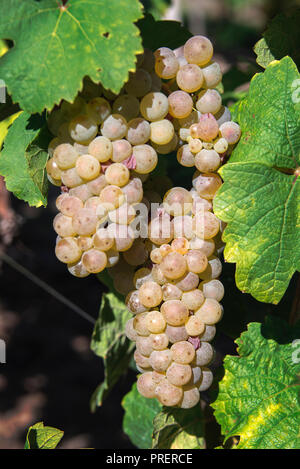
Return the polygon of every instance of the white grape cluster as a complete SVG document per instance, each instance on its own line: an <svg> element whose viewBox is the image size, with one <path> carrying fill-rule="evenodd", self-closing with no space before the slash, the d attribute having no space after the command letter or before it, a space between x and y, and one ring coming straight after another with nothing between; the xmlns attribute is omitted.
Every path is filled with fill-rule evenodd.
<svg viewBox="0 0 300 469"><path fill-rule="evenodd" d="M221 319L223 312L220 302L224 294L223 284L218 280L222 267L217 254L222 225L213 213L212 200L223 182L216 172L240 138L240 126L231 120L230 112L222 103L219 87L222 77L220 66L213 59L213 45L204 36L194 36L181 48L174 51L163 46L154 53L148 50L137 57L137 71L130 73L128 81L117 96L86 78L82 91L73 103L62 102L49 116L48 125L54 137L50 143L47 170L49 181L62 189L56 203L59 212L54 221L54 228L58 236L55 251L59 260L67 264L70 273L78 277L100 272L107 268L116 290L126 297L126 305L134 316L126 325L126 337L136 342L135 361L141 374L138 380L138 391L147 398L157 397L163 405L190 408L198 403L201 391L208 389L212 381L212 374L208 366L213 358L214 351L210 343L215 334L215 324ZM192 180L193 187L189 191L157 179L149 185L149 176L158 163L158 154L165 155L176 151L179 164L187 167L197 167ZM139 210L141 203L147 208L142 218ZM168 190L159 192L166 185Z"/></svg>
<svg viewBox="0 0 300 469"><path fill-rule="evenodd" d="M212 212L212 200L222 181L216 173L200 173L194 180L194 187L189 191L179 187L173 188L166 193L161 206L156 215L149 223L149 239L152 244L150 255L152 265L138 269L133 275L133 282L135 289L128 293L125 303L134 316L126 324L126 336L137 343L134 356L138 370L142 373L137 382L139 392L144 396L150 398L156 397L163 405L189 408L194 406L199 402L200 392L210 388L213 376L208 367L213 358L214 352L209 342L215 337L215 325L222 317L223 309L220 303L224 294L224 287L218 279L222 270L222 264L216 254L219 242L220 222Z"/></svg>

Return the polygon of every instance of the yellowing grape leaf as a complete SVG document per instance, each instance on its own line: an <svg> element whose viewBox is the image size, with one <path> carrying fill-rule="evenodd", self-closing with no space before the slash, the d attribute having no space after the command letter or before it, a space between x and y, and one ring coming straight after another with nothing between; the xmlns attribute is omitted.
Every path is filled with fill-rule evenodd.
<svg viewBox="0 0 300 469"><path fill-rule="evenodd" d="M164 407L160 413L158 413L153 422L154 426L153 441L152 448L157 449L205 449L204 428L204 419L200 404L191 409L180 409Z"/></svg>
<svg viewBox="0 0 300 469"><path fill-rule="evenodd" d="M94 82L99 82L114 92L118 92L128 77L129 70L135 70L136 54L142 52L141 40L138 29L133 23L142 17L142 6L138 0L94 0L68 0L64 6L57 0L0 0L0 38L14 40L14 46L0 60L0 76L5 82L14 101L19 103L21 108L31 113L40 112L45 108L50 109L62 99L73 101L77 93L81 89L84 76L88 74Z"/></svg>
<svg viewBox="0 0 300 469"><path fill-rule="evenodd" d="M13 123L9 129L0 156L0 174L5 177L6 186L9 191L13 192L15 196L27 202L32 206L47 205L47 197L48 183L45 171L46 162L48 158L47 149L48 144L51 137L45 127L45 121L44 116L36 115L30 116L27 112L22 112Z"/></svg>
<svg viewBox="0 0 300 469"><path fill-rule="evenodd" d="M125 334L125 324L132 316L129 312L124 303L113 293L109 293L103 295L98 318L95 327L92 337L91 348L95 354L103 358L105 371L104 380L96 389L91 399L91 408L94 412L97 406L101 406L103 401L118 380L122 374L126 373L128 367L131 359L134 347L134 343L129 342Z"/></svg>
<svg viewBox="0 0 300 469"><path fill-rule="evenodd" d="M227 356L224 363L225 374L219 385L218 397L212 406L215 410L215 416L226 439L235 436L241 437L237 449L300 449L300 345L298 340L298 353L294 346L295 342L289 342L293 333L282 334L288 329L282 321L275 321L269 319L265 325L254 323L249 324L247 332L243 333L237 341L239 356Z"/></svg>
<svg viewBox="0 0 300 469"><path fill-rule="evenodd" d="M263 35L263 38L258 41L255 45L254 50L257 55L257 63L265 68L274 60L278 60L288 55L293 59L298 66L300 65L300 30L299 26L300 18L300 9L285 12L278 15L271 21Z"/></svg>
<svg viewBox="0 0 300 469"><path fill-rule="evenodd" d="M294 62L288 57L278 62L272 62L263 73L255 75L251 82L248 96L235 106L233 117L242 127L242 136L228 163L220 170L224 183L213 202L216 215L228 224L223 235L226 245L224 254L227 261L236 263L236 285L243 291L250 293L259 301L277 303L283 295L294 272L300 269L300 179L297 175L300 164L300 101L294 87L296 81L300 82L300 77Z"/></svg>
<svg viewBox="0 0 300 469"><path fill-rule="evenodd" d="M123 421L123 431L127 434L134 445L142 449L151 449L153 428L153 420L156 415L161 410L162 406L157 399L150 399L144 397L138 392L136 382L130 392L126 394L122 402L125 413Z"/></svg>
<svg viewBox="0 0 300 469"><path fill-rule="evenodd" d="M39 422L29 428L26 438L24 449L55 449L62 438L65 432L52 427L44 426L43 422Z"/></svg>

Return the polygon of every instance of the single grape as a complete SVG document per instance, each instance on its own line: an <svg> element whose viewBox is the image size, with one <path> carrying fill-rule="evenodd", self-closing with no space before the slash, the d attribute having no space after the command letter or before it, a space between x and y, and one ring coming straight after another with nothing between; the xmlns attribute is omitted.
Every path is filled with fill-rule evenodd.
<svg viewBox="0 0 300 469"><path fill-rule="evenodd" d="M142 304L148 308L152 308L159 305L161 303L162 299L162 290L160 284L159 286L156 282L150 281L146 281L148 282L143 283L139 290L139 298Z"/></svg>
<svg viewBox="0 0 300 469"><path fill-rule="evenodd" d="M141 354L136 350L135 349L134 355L134 359L137 365L138 366L144 369L150 369L150 366L149 357L146 357Z"/></svg>
<svg viewBox="0 0 300 469"><path fill-rule="evenodd" d="M149 223L149 239L155 244L160 245L170 242L173 237L173 225L168 215L163 215L155 218Z"/></svg>
<svg viewBox="0 0 300 469"><path fill-rule="evenodd" d="M228 143L226 139L224 138L218 138L214 143L214 149L216 153L222 154L226 152L228 148ZM208 171L203 171L205 172L209 172L212 170L206 170Z"/></svg>
<svg viewBox="0 0 300 469"><path fill-rule="evenodd" d="M200 272L199 277L203 280L209 280L216 279L221 275L222 271L222 264L220 260L217 256L211 256L208 260L208 265L204 272Z"/></svg>
<svg viewBox="0 0 300 469"><path fill-rule="evenodd" d="M168 347L169 341L169 340L166 334L164 333L153 334L151 333L149 337L150 339L151 345L154 351L155 350L160 351L164 350Z"/></svg>
<svg viewBox="0 0 300 469"><path fill-rule="evenodd" d="M220 167L221 163L221 159L216 150L209 150L203 149L198 153L196 154L195 159L195 165L198 171L206 173L210 173L217 170Z"/></svg>
<svg viewBox="0 0 300 469"><path fill-rule="evenodd" d="M165 283L162 287L163 297L163 301L172 300L180 300L182 296L182 292L177 286L170 283Z"/></svg>
<svg viewBox="0 0 300 469"><path fill-rule="evenodd" d="M87 154L88 155L82 155L77 158L76 165L76 170L78 174L82 179L89 180L95 179L99 175L101 167L99 162L96 158L92 156Z"/></svg>
<svg viewBox="0 0 300 469"><path fill-rule="evenodd" d="M191 211L192 205L193 200L190 192L183 188L179 187L174 187L167 192L164 197L163 201L163 205L166 212L175 217L185 215Z"/></svg>
<svg viewBox="0 0 300 469"><path fill-rule="evenodd" d="M69 131L71 138L77 142L82 143L88 143L95 138L96 134L97 136L98 128L97 123L88 115L81 114L77 116L72 119L69 125Z"/></svg>
<svg viewBox="0 0 300 469"><path fill-rule="evenodd" d="M197 110L204 114L208 113L215 114L220 110L222 103L222 98L220 94L217 90L211 89L206 89L208 90L203 90L199 93L197 103L196 101L196 106Z"/></svg>
<svg viewBox="0 0 300 469"><path fill-rule="evenodd" d="M82 257L82 263L88 272L93 273L99 273L104 270L107 264L107 258L105 253L96 249L92 249L85 252L84 253Z"/></svg>
<svg viewBox="0 0 300 469"><path fill-rule="evenodd" d="M191 380L192 374L192 370L190 365L186 365L177 363L172 363L168 368L166 372L166 376L169 382L177 386L182 386L186 384Z"/></svg>
<svg viewBox="0 0 300 469"><path fill-rule="evenodd" d="M206 298L202 306L196 311L195 315L203 322L208 325L213 325L221 320L222 314L223 313L222 308L219 302L213 299L209 298Z"/></svg>
<svg viewBox="0 0 300 469"><path fill-rule="evenodd" d="M139 115L139 108L140 104L139 101L136 96L135 96L128 94L125 94L121 95L114 101L113 106L113 113L116 113L121 115L128 121L135 118Z"/></svg>
<svg viewBox="0 0 300 469"><path fill-rule="evenodd" d="M201 320L200 318L195 315L191 315L193 316L190 316L185 324L185 327L188 334L193 337L194 336L198 336L203 333L205 329L205 325Z"/></svg>
<svg viewBox="0 0 300 469"><path fill-rule="evenodd" d="M194 407L198 404L200 400L200 395L199 390L196 386L190 385L188 385L183 387L183 396L179 404L179 407L183 409L189 409Z"/></svg>
<svg viewBox="0 0 300 469"><path fill-rule="evenodd" d="M216 332L216 326L212 325L205 325L205 330L199 337L201 341L206 342L211 342L215 336Z"/></svg>
<svg viewBox="0 0 300 469"><path fill-rule="evenodd" d="M153 377L153 373L151 372L146 372L141 374L138 378L137 383L137 388L139 393L143 396L147 398L152 398L156 397L155 391L158 384L154 382Z"/></svg>
<svg viewBox="0 0 300 469"><path fill-rule="evenodd" d="M184 118L189 116L192 111L193 105L193 101L189 94L184 91L179 90L173 92L168 96L169 106L169 113L172 117L179 118Z"/></svg>
<svg viewBox="0 0 300 469"><path fill-rule="evenodd" d="M62 173L60 168L58 166L54 159L55 158L50 158L47 162L46 166L46 170L48 174L52 179L57 181L61 181L61 177Z"/></svg>
<svg viewBox="0 0 300 469"><path fill-rule="evenodd" d="M184 292L193 290L198 287L199 281L199 279L198 274L196 274L192 272L189 272L177 280L174 281L176 286Z"/></svg>
<svg viewBox="0 0 300 469"><path fill-rule="evenodd" d="M122 187L122 191L125 197L128 204L136 204L140 202L142 200L143 196L143 189L141 180L138 178L132 178L126 185Z"/></svg>
<svg viewBox="0 0 300 469"><path fill-rule="evenodd" d="M193 153L192 153L188 144L185 144L180 147L177 152L177 160L182 166L189 167L193 167L195 164L195 157Z"/></svg>
<svg viewBox="0 0 300 469"><path fill-rule="evenodd" d="M137 332L140 335L144 336L148 336L151 334L150 333L147 327L146 316L147 318L147 313L143 312L144 313L139 313L135 315L133 323L134 328Z"/></svg>
<svg viewBox="0 0 300 469"><path fill-rule="evenodd" d="M111 249L107 251L106 250L107 262L107 268L110 268L116 265L119 261L120 256L118 251L115 250L117 249ZM128 293L127 291L126 295Z"/></svg>
<svg viewBox="0 0 300 469"><path fill-rule="evenodd" d="M68 264L68 271L74 276L78 278L85 278L90 274L85 268L83 265L81 259L79 262Z"/></svg>
<svg viewBox="0 0 300 469"><path fill-rule="evenodd" d="M204 141L209 142L215 139L219 132L219 127L217 122L215 118L212 113L202 114L199 120L198 124L193 124L190 129L191 135L194 138L198 138Z"/></svg>
<svg viewBox="0 0 300 469"><path fill-rule="evenodd" d="M218 280L217 279L214 279L210 280L206 280L201 282L199 286L199 287L203 292L205 297L208 298L212 298L218 301L222 300L224 296L224 287L222 283Z"/></svg>
<svg viewBox="0 0 300 469"><path fill-rule="evenodd" d="M77 243L79 247L82 251L86 251L92 248L93 246L93 237L89 236L81 236L77 237Z"/></svg>
<svg viewBox="0 0 300 469"><path fill-rule="evenodd" d="M139 68L136 72L129 74L129 81L125 85L125 89L128 94L137 97L141 97L145 95L150 91L152 83L151 77L148 71Z"/></svg>
<svg viewBox="0 0 300 469"><path fill-rule="evenodd" d="M182 294L181 300L186 306L190 311L195 311L199 309L203 303L205 299L204 295L201 290L197 289L196 289L189 291Z"/></svg>
<svg viewBox="0 0 300 469"><path fill-rule="evenodd" d="M200 139L196 138L194 138L190 137L188 140L188 144L190 152L194 154L196 154L200 152L202 148L202 142Z"/></svg>
<svg viewBox="0 0 300 469"><path fill-rule="evenodd" d="M146 336L139 336L136 340L136 350L141 354L144 356L149 357L153 351L152 344L151 346L150 336L144 337Z"/></svg>
<svg viewBox="0 0 300 469"><path fill-rule="evenodd" d="M107 229L103 228L99 228L96 232L93 237L93 244L95 248L103 251L107 251L113 247L114 241L114 240L110 235Z"/></svg>
<svg viewBox="0 0 300 469"><path fill-rule="evenodd" d="M204 211L203 213L197 213L193 220L193 230L196 235L200 238L207 240L215 237L219 231L220 226L219 221L216 216L212 213L208 211Z"/></svg>
<svg viewBox="0 0 300 469"><path fill-rule="evenodd" d="M88 184L82 184L69 190L69 195L71 196L78 197L84 204L93 194L89 186L90 183L86 183Z"/></svg>
<svg viewBox="0 0 300 469"><path fill-rule="evenodd" d="M132 154L134 158L136 163L135 172L141 174L147 174L153 171L158 163L158 159L156 151L149 145L144 144L142 145L137 145L133 147L133 152Z"/></svg>
<svg viewBox="0 0 300 469"><path fill-rule="evenodd" d="M116 223L112 223L108 225L108 230L111 236L115 239L115 243L114 245L116 250L120 252L122 252L126 251L132 247L134 240L134 235L133 231L130 226L118 224Z"/></svg>
<svg viewBox="0 0 300 469"><path fill-rule="evenodd" d="M143 117L148 121L152 122L157 121L163 119L168 114L169 110L169 102L167 97L161 92L150 92L141 100L140 107L140 111Z"/></svg>
<svg viewBox="0 0 300 469"><path fill-rule="evenodd" d="M150 125L148 121L142 118L138 117L129 121L128 126L126 137L128 141L132 145L141 145L146 143L150 138Z"/></svg>
<svg viewBox="0 0 300 469"><path fill-rule="evenodd" d="M53 159L54 161L57 165L59 169L64 170L69 169L74 167L77 159L78 158L78 154L71 144L67 143L65 143L58 145L55 149L53 155Z"/></svg>
<svg viewBox="0 0 300 469"><path fill-rule="evenodd" d="M129 311L134 314L138 314L143 313L148 310L140 301L139 298L139 294L138 290L134 290L130 292L129 292L125 300L125 303Z"/></svg>
<svg viewBox="0 0 300 469"><path fill-rule="evenodd" d="M113 147L111 142L108 138L101 136L99 136L90 142L88 149L88 153L98 159L99 162L105 162L109 160L112 156L113 152Z"/></svg>
<svg viewBox="0 0 300 469"><path fill-rule="evenodd" d="M172 360L172 353L170 349L166 349L164 350L158 350L160 351L154 350L151 354L149 360L149 362L152 368L156 371L161 372L166 371L170 364Z"/></svg>
<svg viewBox="0 0 300 469"><path fill-rule="evenodd" d="M203 86L207 88L214 88L221 82L222 78L222 73L220 67L220 65L216 62L211 61L206 65L202 68L203 77L204 79Z"/></svg>
<svg viewBox="0 0 300 469"><path fill-rule="evenodd" d="M179 300L168 300L163 303L160 310L164 317L168 325L175 326L180 326L184 324L187 320L189 316L189 312L185 304L184 304Z"/></svg>
<svg viewBox="0 0 300 469"><path fill-rule="evenodd" d="M161 286L162 286L167 283L167 280L162 271L159 265L155 264L154 264L151 271L151 275L153 280Z"/></svg>
<svg viewBox="0 0 300 469"><path fill-rule="evenodd" d="M200 392L206 391L211 385L213 381L213 374L209 368L203 367L202 370L202 376L198 384L199 386L198 388Z"/></svg>
<svg viewBox="0 0 300 469"><path fill-rule="evenodd" d="M229 144L233 144L237 143L240 138L241 134L241 130L239 125L237 123L230 121L226 122L224 122L220 127L220 133L223 138L225 138L228 143Z"/></svg>
<svg viewBox="0 0 300 469"><path fill-rule="evenodd" d="M82 208L73 216L73 226L76 233L82 236L88 236L94 234L96 231L97 221L97 217L94 211L95 210L90 209Z"/></svg>
<svg viewBox="0 0 300 469"><path fill-rule="evenodd" d="M127 122L125 118L121 115L119 114L112 114L102 123L101 128L102 135L108 139L112 141L121 139L126 136L127 130Z"/></svg>
<svg viewBox="0 0 300 469"><path fill-rule="evenodd" d="M68 216L68 217L72 217L77 213L79 209L83 208L83 203L79 198L72 196L68 196L63 198L60 205L60 210L62 214Z"/></svg>
<svg viewBox="0 0 300 469"><path fill-rule="evenodd" d="M60 213L55 216L55 217L53 221L53 227L55 231L59 236L63 238L66 237L71 237L76 235L76 230L75 230L73 225L72 218L61 213Z"/></svg>
<svg viewBox="0 0 300 469"><path fill-rule="evenodd" d="M201 69L198 65L194 64L187 64L180 68L176 75L176 79L178 86L180 89L189 93L192 93L200 89L203 83L203 74Z"/></svg>
<svg viewBox="0 0 300 469"><path fill-rule="evenodd" d="M192 64L197 64L201 66L205 65L206 63L210 61L213 54L213 46L210 40L204 36L196 35L191 38L185 43L184 48L184 56L187 61Z"/></svg>
<svg viewBox="0 0 300 469"><path fill-rule="evenodd" d="M185 256L188 270L197 274L204 271L206 268L208 264L208 260L205 254L202 252L198 250L189 250Z"/></svg>
<svg viewBox="0 0 300 469"><path fill-rule="evenodd" d="M164 145L168 143L173 139L174 135L174 127L172 123L167 119L162 119L164 120L154 121L156 122L151 122L150 127L150 140L154 143L160 145Z"/></svg>
<svg viewBox="0 0 300 469"><path fill-rule="evenodd" d="M125 326L125 334L128 339L135 342L139 336L138 335L133 326L133 319L135 318L132 318L128 320Z"/></svg>
<svg viewBox="0 0 300 469"><path fill-rule="evenodd" d="M188 338L188 334L186 330L185 326L172 326L168 324L167 324L165 332L166 336L167 334L168 339L172 344L178 342L182 341L186 341Z"/></svg>
<svg viewBox="0 0 300 469"><path fill-rule="evenodd" d="M170 79L175 77L177 72L179 68L179 64L175 55L170 49L166 51L167 48L159 48L155 53L155 71L158 76L163 79Z"/></svg>
<svg viewBox="0 0 300 469"><path fill-rule="evenodd" d="M195 350L192 344L186 341L181 341L173 344L170 349L171 353L171 356L174 362L181 364L188 364L192 362L195 356Z"/></svg>
<svg viewBox="0 0 300 469"><path fill-rule="evenodd" d="M133 283L134 282L135 289L139 289L143 283L149 280L152 280L151 270L149 268L143 267L139 269L134 273ZM125 252L124 255L126 254Z"/></svg>
<svg viewBox="0 0 300 469"><path fill-rule="evenodd" d="M214 355L214 351L212 346L207 342L202 341L200 346L197 350L196 352L195 363L197 366L201 366L201 367L209 364L212 360Z"/></svg>
<svg viewBox="0 0 300 469"><path fill-rule="evenodd" d="M101 97L95 97L88 102L86 106L86 111L89 117L99 125L100 124L111 114L111 107L108 101L105 99Z"/></svg>
<svg viewBox="0 0 300 469"><path fill-rule="evenodd" d="M200 196L206 199L212 199L222 184L221 178L217 174L211 173L200 174L196 172L193 177L193 185L197 192Z"/></svg>
<svg viewBox="0 0 300 469"><path fill-rule="evenodd" d="M186 260L183 255L182 255L177 252L172 252L164 257L160 265L162 271L165 276L170 279L174 280L178 279L184 275L187 269L187 264Z"/></svg>
<svg viewBox="0 0 300 469"><path fill-rule="evenodd" d="M151 333L156 334L160 333L164 331L166 326L166 322L164 316L158 311L152 311L148 313L146 318L147 324L148 329Z"/></svg>
<svg viewBox="0 0 300 469"><path fill-rule="evenodd" d="M69 188L73 188L78 186L84 183L84 181L78 174L76 168L70 168L70 169L62 171L61 174L61 180L63 184L64 185Z"/></svg>
<svg viewBox="0 0 300 469"><path fill-rule="evenodd" d="M107 210L113 210L117 208L124 203L125 199L125 195L122 191L122 189L117 186L111 185L107 185L101 192L99 198L100 196L100 201Z"/></svg>
<svg viewBox="0 0 300 469"><path fill-rule="evenodd" d="M194 250L195 249L197 249L201 251L208 257L212 255L215 250L215 243L213 239L209 239L205 240L200 238L196 236L194 236L190 241L190 248Z"/></svg>
<svg viewBox="0 0 300 469"><path fill-rule="evenodd" d="M172 241L171 246L173 250L173 251L178 252L178 253L183 255L187 253L189 249L189 242L186 238L180 237L178 238L176 238Z"/></svg>
<svg viewBox="0 0 300 469"><path fill-rule="evenodd" d="M172 385L166 378L162 380L161 380L159 384L157 385L155 393L157 397L157 398L162 405L169 406L175 406L179 403L182 398L183 394L183 392L182 388Z"/></svg>
<svg viewBox="0 0 300 469"><path fill-rule="evenodd" d="M79 262L82 253L76 241L73 237L68 237L59 240L56 245L55 250L56 257L62 262L67 264Z"/></svg>
<svg viewBox="0 0 300 469"><path fill-rule="evenodd" d="M105 172L105 177L108 184L116 186L121 187L125 185L129 182L130 174L130 173L127 167L121 163L114 163L109 166L108 167Z"/></svg>

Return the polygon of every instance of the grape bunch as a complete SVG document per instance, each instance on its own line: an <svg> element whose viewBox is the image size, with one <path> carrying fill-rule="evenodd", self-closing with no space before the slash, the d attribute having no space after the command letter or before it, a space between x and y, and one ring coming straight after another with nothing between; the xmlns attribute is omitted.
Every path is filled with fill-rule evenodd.
<svg viewBox="0 0 300 469"><path fill-rule="evenodd" d="M223 182L216 171L231 153L241 134L239 125L232 121L229 109L223 105L219 87L222 77L220 66L213 59L213 45L205 36L194 36L187 41L183 47L174 51L166 47L161 47L153 53L147 49L137 57L136 71L130 73L128 81L117 95L86 78L82 90L73 103L63 102L50 113L47 124L54 137L48 148L47 174L50 182L62 189L55 203L59 211L54 220L54 229L58 235L55 250L57 258L66 264L71 274L81 277L107 269L116 290L126 297L125 304L134 317L126 324L126 337L136 342L135 361L141 374L138 380L138 390L145 397L156 397L163 405L190 408L198 403L201 391L207 390L212 381L212 373L208 367L215 354L210 343L216 333L215 325L222 317L223 309L220 303L224 294L223 284L218 280L223 266L218 257L222 225L213 212L213 198ZM150 175L158 163L158 155L171 155L177 153L177 160L183 167L195 167L191 190L172 186L172 181L167 177L156 176L152 179Z"/></svg>

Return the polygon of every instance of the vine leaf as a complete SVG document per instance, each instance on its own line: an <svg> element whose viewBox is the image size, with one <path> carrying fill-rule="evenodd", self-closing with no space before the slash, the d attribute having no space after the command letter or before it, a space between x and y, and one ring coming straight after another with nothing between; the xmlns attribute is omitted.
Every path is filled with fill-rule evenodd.
<svg viewBox="0 0 300 469"><path fill-rule="evenodd" d="M300 65L300 50L299 46L300 40L300 32L299 28L300 14L300 9L293 11L293 10L277 15L270 23L262 38L255 44L254 51L257 55L257 63L265 68L274 60L278 60L288 55L293 59L298 66Z"/></svg>
<svg viewBox="0 0 300 469"><path fill-rule="evenodd" d="M282 332L287 330L286 324L279 320L268 319L265 325L258 323L250 323L247 330L237 340L239 356L227 356L224 363L225 374L219 385L219 391L217 399L212 405L215 410L215 415L226 441L230 437L237 436L241 437L237 449L295 449L300 447L300 362L293 343L289 343L291 331L284 338Z"/></svg>
<svg viewBox="0 0 300 469"><path fill-rule="evenodd" d="M127 371L132 355L134 344L129 342L125 334L125 324L132 316L129 312L124 303L113 293L109 293L103 295L98 318L92 335L91 348L95 354L103 358L105 371L104 381L97 387L91 399L91 407L94 412L97 406L101 406L103 401L121 376Z"/></svg>
<svg viewBox="0 0 300 469"><path fill-rule="evenodd" d="M25 112L21 112L17 117L9 129L5 140L3 149L0 155L0 174L5 177L6 186L9 191L13 192L15 196L29 203L29 205L38 207L47 204L47 197L48 183L45 170L46 163L48 158L47 149L48 144L51 137L45 127L45 117L38 115L30 115Z"/></svg>
<svg viewBox="0 0 300 469"><path fill-rule="evenodd" d="M143 397L138 391L135 382L130 392L126 394L122 402L125 413L123 421L123 430L129 437L132 443L139 448L144 449L151 449L153 428L153 419L162 408L162 406L157 399L151 399Z"/></svg>
<svg viewBox="0 0 300 469"><path fill-rule="evenodd" d="M65 432L52 427L44 426L43 422L39 422L29 428L26 438L24 449L55 449L62 438Z"/></svg>
<svg viewBox="0 0 300 469"><path fill-rule="evenodd" d="M283 295L294 272L300 269L300 178L293 173L300 165L300 104L295 97L293 83L299 79L299 74L293 61L289 58L284 58L279 62L274 62L268 66L264 73L258 74L252 79L248 96L235 106L233 118L241 124L242 136L228 163L220 171L225 183L217 194L214 204L215 213L222 220L228 224L223 235L226 246L224 254L227 261L236 263L236 285L243 291L250 293L259 301L277 303Z"/></svg>
<svg viewBox="0 0 300 469"><path fill-rule="evenodd" d="M151 14L147 14L144 18L137 23L137 25L140 29L144 47L153 50L153 51L162 46L174 49L181 46L192 36L190 32L177 21L165 21L167 20L156 21Z"/></svg>
<svg viewBox="0 0 300 469"><path fill-rule="evenodd" d="M20 103L21 108L30 113L40 112L45 108L49 110L62 99L73 101L77 93L81 89L84 76L89 75L93 81L102 83L104 87L117 93L128 78L128 71L135 70L136 54L142 52L141 40L138 29L133 23L143 16L141 3L137 0L120 0L116 1L106 0L91 1L87 0L69 0L64 7L56 0L42 0L38 2L33 0L0 0L1 17L0 22L0 38L13 40L15 45L0 60L0 76L5 81L14 101Z"/></svg>
<svg viewBox="0 0 300 469"><path fill-rule="evenodd" d="M204 417L201 409L200 404L191 409L173 409L165 407L162 410L154 419L154 428L152 449L205 449L204 428Z"/></svg>

